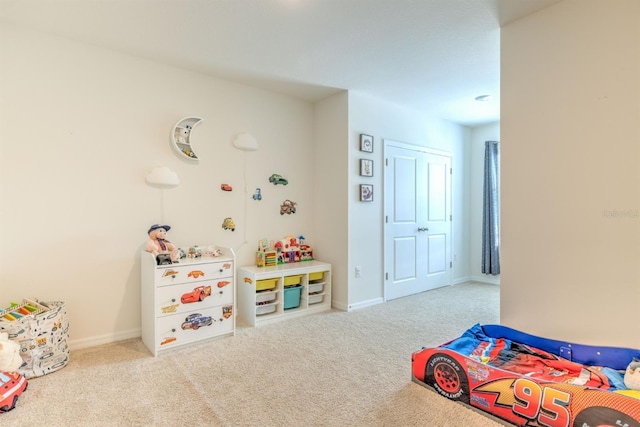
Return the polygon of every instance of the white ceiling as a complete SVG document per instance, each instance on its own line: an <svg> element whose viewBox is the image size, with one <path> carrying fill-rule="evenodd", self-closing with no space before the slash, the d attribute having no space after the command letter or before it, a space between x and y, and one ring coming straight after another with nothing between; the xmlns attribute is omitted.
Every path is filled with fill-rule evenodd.
<svg viewBox="0 0 640 427"><path fill-rule="evenodd" d="M0 21L17 24L193 70L315 101L344 88L470 126L499 120L500 26L561 1L555 0L0 0ZM490 102L476 102L474 97L486 94L493 96Z"/></svg>

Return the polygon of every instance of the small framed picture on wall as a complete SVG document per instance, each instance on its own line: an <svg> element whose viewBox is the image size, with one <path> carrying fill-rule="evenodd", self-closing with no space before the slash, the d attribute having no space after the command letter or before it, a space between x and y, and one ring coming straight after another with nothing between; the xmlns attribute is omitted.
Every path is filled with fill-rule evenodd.
<svg viewBox="0 0 640 427"><path fill-rule="evenodd" d="M372 177L373 175L373 160L367 159L360 159L360 174L361 176Z"/></svg>
<svg viewBox="0 0 640 427"><path fill-rule="evenodd" d="M372 153L373 151L373 147L374 137L370 135L362 134L360 134L360 151Z"/></svg>
<svg viewBox="0 0 640 427"><path fill-rule="evenodd" d="M360 184L360 200L364 202L369 202L373 201L373 185L364 184Z"/></svg>

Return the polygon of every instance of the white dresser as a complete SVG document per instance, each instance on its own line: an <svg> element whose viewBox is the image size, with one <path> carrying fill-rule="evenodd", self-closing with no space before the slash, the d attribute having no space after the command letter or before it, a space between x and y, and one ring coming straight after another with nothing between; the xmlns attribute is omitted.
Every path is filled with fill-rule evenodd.
<svg viewBox="0 0 640 427"><path fill-rule="evenodd" d="M235 335L235 288L235 253L229 248L221 248L222 255L216 257L204 256L197 258L186 258L177 263L169 265L157 265L153 255L144 250L141 255L141 320L142 340L155 357L167 350L208 339Z"/></svg>

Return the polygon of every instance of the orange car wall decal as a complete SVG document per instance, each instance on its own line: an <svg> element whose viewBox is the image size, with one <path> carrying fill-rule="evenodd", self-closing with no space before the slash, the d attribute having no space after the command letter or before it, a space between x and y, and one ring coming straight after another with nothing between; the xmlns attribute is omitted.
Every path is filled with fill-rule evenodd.
<svg viewBox="0 0 640 427"><path fill-rule="evenodd" d="M180 273L179 272L171 269L166 269L163 275L163 277L171 276L175 276Z"/></svg>
<svg viewBox="0 0 640 427"><path fill-rule="evenodd" d="M212 290L210 285L208 286L199 286L193 289L193 291L186 293L181 296L181 302L184 304L197 302L202 301L207 297L211 295Z"/></svg>
<svg viewBox="0 0 640 427"><path fill-rule="evenodd" d="M203 271L199 270L193 270L187 274L188 277L197 278L201 277L199 276L204 276L205 274Z"/></svg>

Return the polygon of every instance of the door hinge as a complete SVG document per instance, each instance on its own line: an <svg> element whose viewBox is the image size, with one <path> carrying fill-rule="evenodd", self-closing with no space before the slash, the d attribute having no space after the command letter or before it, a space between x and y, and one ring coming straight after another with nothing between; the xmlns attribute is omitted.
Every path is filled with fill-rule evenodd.
<svg viewBox="0 0 640 427"><path fill-rule="evenodd" d="M450 268L452 268L452 265L453 267L451 260L450 262Z"/></svg>
<svg viewBox="0 0 640 427"><path fill-rule="evenodd" d="M452 174L452 168L450 168L450 174Z"/></svg>
<svg viewBox="0 0 640 427"><path fill-rule="evenodd" d="M385 280L388 280L388 273L385 273Z"/></svg>
<svg viewBox="0 0 640 427"><path fill-rule="evenodd" d="M388 166L388 158L385 158L385 166Z"/></svg>
<svg viewBox="0 0 640 427"><path fill-rule="evenodd" d="M450 215L450 221L452 221L452 215Z"/></svg>
<svg viewBox="0 0 640 427"><path fill-rule="evenodd" d="M385 223L388 223L388 216L385 216Z"/></svg>

